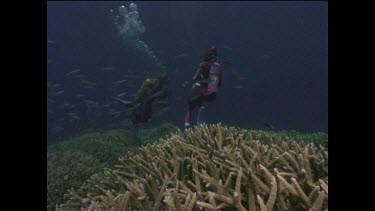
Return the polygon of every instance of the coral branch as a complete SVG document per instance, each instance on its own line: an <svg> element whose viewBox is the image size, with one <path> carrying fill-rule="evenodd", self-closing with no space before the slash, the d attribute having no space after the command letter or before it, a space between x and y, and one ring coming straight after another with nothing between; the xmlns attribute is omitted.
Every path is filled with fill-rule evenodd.
<svg viewBox="0 0 375 211"><path fill-rule="evenodd" d="M209 210L259 210L263 211L280 210L314 210L327 209L328 191L328 159L325 155L326 147L293 140L284 136L273 136L265 132L247 131L232 127L225 127L218 125L203 125L200 129L196 128L186 131L186 138L179 132L172 134L165 140L161 140L158 144L148 145L141 148L140 153L130 153L119 160L113 168L92 176L81 188L76 191L72 190L67 193L65 203L56 207L56 211L67 210L166 210L190 211L200 209Z"/></svg>

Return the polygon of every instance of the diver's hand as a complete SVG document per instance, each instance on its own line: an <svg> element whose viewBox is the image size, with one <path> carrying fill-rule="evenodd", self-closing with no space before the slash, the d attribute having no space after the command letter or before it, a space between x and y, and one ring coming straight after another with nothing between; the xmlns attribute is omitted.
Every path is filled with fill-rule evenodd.
<svg viewBox="0 0 375 211"><path fill-rule="evenodd" d="M194 83L192 87L193 87L194 90L195 88L200 86L200 84L198 83Z"/></svg>
<svg viewBox="0 0 375 211"><path fill-rule="evenodd" d="M162 95L161 98L164 98L169 96L172 95L172 91L170 90L164 90Z"/></svg>

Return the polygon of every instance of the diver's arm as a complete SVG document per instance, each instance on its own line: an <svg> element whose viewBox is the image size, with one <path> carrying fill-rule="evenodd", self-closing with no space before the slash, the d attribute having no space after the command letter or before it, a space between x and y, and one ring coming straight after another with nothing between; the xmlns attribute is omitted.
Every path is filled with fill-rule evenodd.
<svg viewBox="0 0 375 211"><path fill-rule="evenodd" d="M160 86L161 85L159 79L155 84L150 91L150 94L152 94L156 92L156 91Z"/></svg>
<svg viewBox="0 0 375 211"><path fill-rule="evenodd" d="M201 67L200 69L199 67L198 69L193 77L193 80L197 80L197 79L200 75L202 71Z"/></svg>
<svg viewBox="0 0 375 211"><path fill-rule="evenodd" d="M195 76L194 74L193 80L198 80L198 76L199 78L201 74L204 69L207 68L208 64L207 62L201 62L197 70Z"/></svg>

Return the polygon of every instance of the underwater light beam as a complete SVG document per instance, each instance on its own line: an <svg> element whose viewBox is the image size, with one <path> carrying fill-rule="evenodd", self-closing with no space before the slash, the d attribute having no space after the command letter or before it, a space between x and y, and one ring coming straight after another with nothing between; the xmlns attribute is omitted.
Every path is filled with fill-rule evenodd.
<svg viewBox="0 0 375 211"><path fill-rule="evenodd" d="M161 71L165 71L165 67L161 64L157 58L150 49L146 43L140 40L140 35L145 32L146 29L139 18L139 15L137 6L135 3L131 3L128 10L124 5L119 7L118 11L118 15L115 15L113 10L109 10L112 15L114 24L116 25L118 34L122 39L126 45L139 52L147 58L150 59L154 66L156 66Z"/></svg>

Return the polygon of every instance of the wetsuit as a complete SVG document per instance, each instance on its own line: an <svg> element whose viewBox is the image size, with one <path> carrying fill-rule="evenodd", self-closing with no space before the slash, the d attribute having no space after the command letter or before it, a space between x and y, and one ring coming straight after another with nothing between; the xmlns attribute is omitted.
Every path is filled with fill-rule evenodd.
<svg viewBox="0 0 375 211"><path fill-rule="evenodd" d="M142 122L146 122L151 118L152 114L152 103L154 100L153 95L158 92L162 91L162 85L158 79L146 79L143 83L136 96L136 97L135 101L140 105L138 108L133 111L133 117L132 121L134 125L135 124ZM160 98L163 95L159 95Z"/></svg>
<svg viewBox="0 0 375 211"><path fill-rule="evenodd" d="M192 80L205 80L209 82L201 82L199 88L197 92L194 96L189 99L187 111L185 117L185 123L190 123L191 114L193 109L198 106L202 106L202 102L211 102L216 99L217 86L221 86L222 77L221 76L220 64L215 60L211 62L201 62L197 71Z"/></svg>

